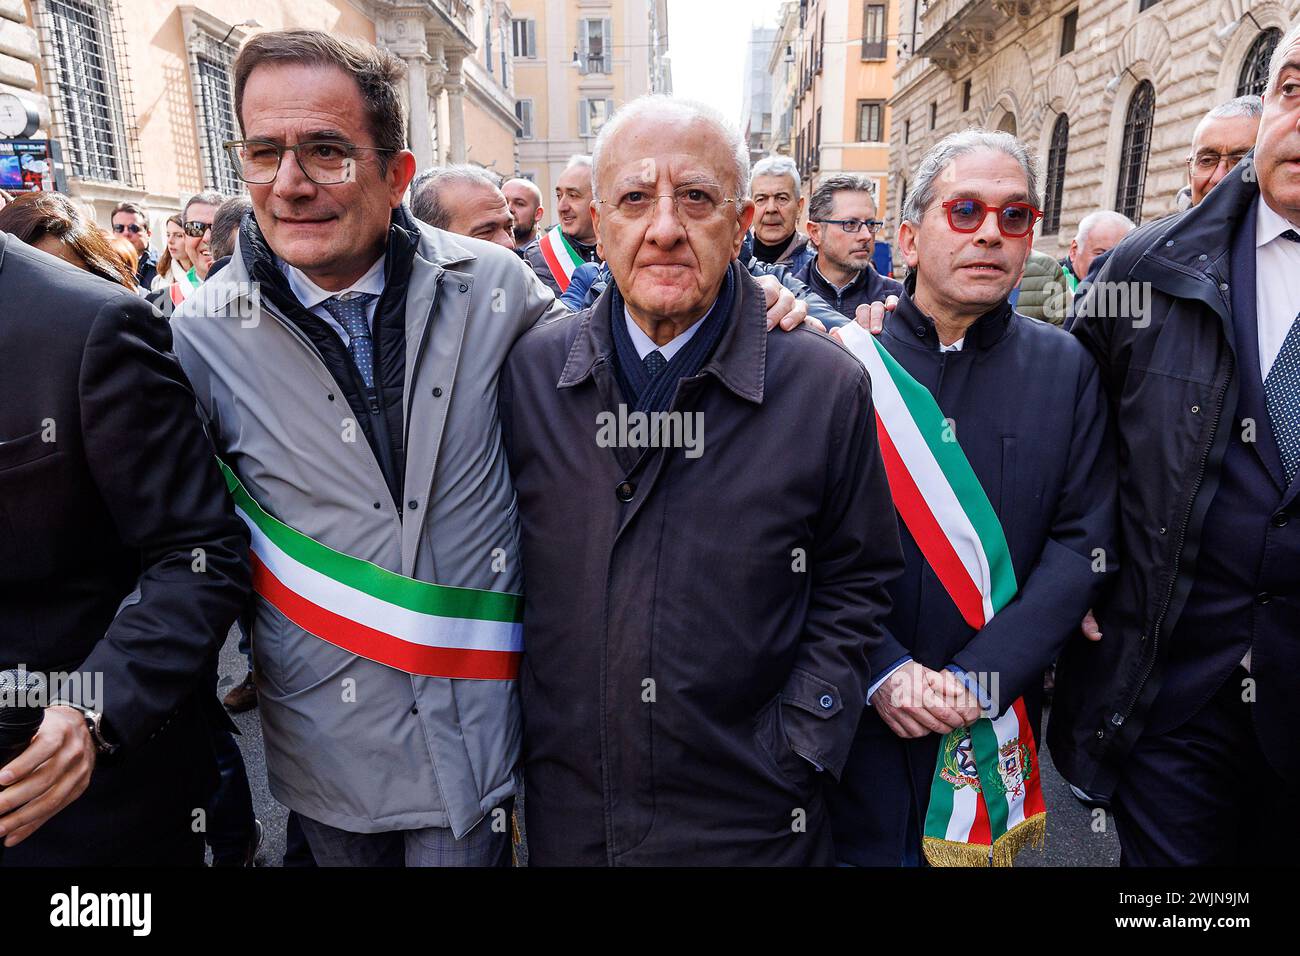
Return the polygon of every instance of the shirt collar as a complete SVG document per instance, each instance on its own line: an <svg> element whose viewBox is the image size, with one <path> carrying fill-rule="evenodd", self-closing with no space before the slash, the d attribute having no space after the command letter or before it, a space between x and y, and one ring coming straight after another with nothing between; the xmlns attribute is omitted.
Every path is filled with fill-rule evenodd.
<svg viewBox="0 0 1300 956"><path fill-rule="evenodd" d="M673 357L690 339L700 327L703 321L716 307L717 299L707 314L696 321L684 331L675 336L670 342L662 346L658 345L636 324L624 306L624 317L628 331L639 358L644 359L650 352L658 350L667 361L671 361Z"/></svg>
<svg viewBox="0 0 1300 956"><path fill-rule="evenodd" d="M311 310L329 298L350 293L367 293L377 295L382 295L384 288L386 254L382 254L356 282L345 289L333 292L322 289L311 280L300 270L277 258L278 263L288 282L291 290L304 309Z"/></svg>
<svg viewBox="0 0 1300 956"><path fill-rule="evenodd" d="M1289 230L1300 232L1300 228L1294 225L1271 208L1260 194L1258 201L1258 209L1256 231L1256 249L1260 248L1279 238L1283 233Z"/></svg>

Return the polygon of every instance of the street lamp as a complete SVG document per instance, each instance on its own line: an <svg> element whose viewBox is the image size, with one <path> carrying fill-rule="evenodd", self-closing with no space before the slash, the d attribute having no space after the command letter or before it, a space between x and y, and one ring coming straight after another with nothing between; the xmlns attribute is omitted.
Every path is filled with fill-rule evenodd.
<svg viewBox="0 0 1300 956"><path fill-rule="evenodd" d="M254 19L248 19L248 20L232 25L225 36L222 39L218 45L224 45L235 29L243 27L253 28L257 28L261 26L259 22Z"/></svg>

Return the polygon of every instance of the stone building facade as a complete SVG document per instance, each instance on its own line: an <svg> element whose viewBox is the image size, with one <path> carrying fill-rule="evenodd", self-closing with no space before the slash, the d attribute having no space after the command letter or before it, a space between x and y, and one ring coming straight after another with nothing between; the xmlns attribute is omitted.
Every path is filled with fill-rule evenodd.
<svg viewBox="0 0 1300 956"><path fill-rule="evenodd" d="M973 125L1012 131L1035 149L1045 174L1048 210L1035 247L1063 255L1080 219L1095 208L1119 209L1145 221L1175 211L1177 193L1187 181L1186 161L1195 124L1210 109L1251 85L1270 47L1300 15L1300 0L1044 0L901 0L895 91L891 99L889 230L897 228L903 193L923 153L943 135Z"/></svg>

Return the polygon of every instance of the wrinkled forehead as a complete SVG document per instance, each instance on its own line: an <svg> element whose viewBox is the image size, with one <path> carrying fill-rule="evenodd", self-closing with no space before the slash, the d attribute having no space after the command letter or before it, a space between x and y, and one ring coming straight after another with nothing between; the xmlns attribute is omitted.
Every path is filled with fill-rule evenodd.
<svg viewBox="0 0 1300 956"><path fill-rule="evenodd" d="M1259 124L1259 117L1242 116L1214 117L1207 116L1199 123L1193 136L1192 147L1194 154L1203 151L1234 152L1240 150L1247 150L1254 145Z"/></svg>
<svg viewBox="0 0 1300 956"><path fill-rule="evenodd" d="M751 192L756 195L767 195L781 193L793 195L795 188L793 177L788 174L765 174L753 177L751 184Z"/></svg>
<svg viewBox="0 0 1300 956"><path fill-rule="evenodd" d="M999 150L984 149L957 156L937 175L935 195L937 201L971 198L993 205L1028 200L1028 185L1025 171L1014 157Z"/></svg>
<svg viewBox="0 0 1300 956"><path fill-rule="evenodd" d="M602 192L628 185L674 186L697 182L717 183L730 190L734 188L735 170L730 148L718 131L706 122L696 119L689 120L661 117L648 117L640 120L631 120L616 130L604 147L598 178Z"/></svg>

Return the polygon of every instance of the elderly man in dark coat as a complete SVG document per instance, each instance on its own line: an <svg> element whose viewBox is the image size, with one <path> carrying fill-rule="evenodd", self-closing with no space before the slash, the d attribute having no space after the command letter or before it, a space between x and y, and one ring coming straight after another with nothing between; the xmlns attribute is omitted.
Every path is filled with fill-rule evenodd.
<svg viewBox="0 0 1300 956"><path fill-rule="evenodd" d="M884 623L887 637L868 653L873 676L867 706L841 785L831 794L836 848L840 861L861 865L919 864L928 809L935 802L935 820L948 819L935 859L985 858L998 835L996 819L966 833L954 808L974 790L970 768L939 765L940 754L962 765L961 751L948 746L981 716L1004 716L1022 698L1019 746L1001 750L1001 760L1022 755L1026 791L1037 761L1028 733L1039 736L1043 671L1072 634L1116 561L1113 545L1116 468L1097 364L1071 335L1013 311L1007 295L1023 271L1039 206L1035 169L1027 147L1008 134L969 129L941 140L920 163L904 211L898 246L912 272L878 340L898 371L923 388L938 411L916 425L947 423L939 442L956 442L978 485L951 489L975 524L975 496L985 500L1012 572L1009 600L976 628L952 596L944 555L923 523L904 520L905 572L889 586L893 609ZM922 469L911 469L941 532L956 528ZM906 488L891 465L890 479L901 514L908 518ZM855 353L865 335L853 325L841 332ZM882 379L876 375L876 406L889 421ZM904 429L886 426L906 462ZM1028 796L1021 809L1028 822L1036 806ZM971 730L972 750L978 758L979 730ZM1017 814L1003 810L1009 835ZM989 817L997 818L997 800L989 799Z"/></svg>
<svg viewBox="0 0 1300 956"><path fill-rule="evenodd" d="M884 584L901 568L897 532L875 433L869 381L864 369L833 341L810 330L767 336L760 289L735 259L751 217L744 146L722 119L703 107L657 96L630 103L603 128L595 153L597 241L615 279L591 309L527 333L506 362L500 393L503 432L517 491L525 581L523 700L526 821L531 863L545 865L830 864L833 856L823 789L843 768L869 683L866 654L882 640L878 622L887 610Z"/></svg>

